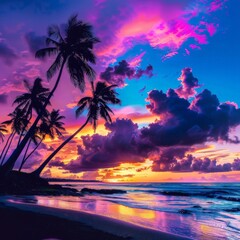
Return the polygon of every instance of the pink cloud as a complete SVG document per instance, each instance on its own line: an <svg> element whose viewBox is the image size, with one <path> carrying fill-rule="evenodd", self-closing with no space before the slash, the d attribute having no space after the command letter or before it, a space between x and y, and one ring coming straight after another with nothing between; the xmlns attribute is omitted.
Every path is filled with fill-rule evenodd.
<svg viewBox="0 0 240 240"><path fill-rule="evenodd" d="M175 52L171 52L165 55L161 58L162 62L163 62L172 57L178 54L178 52L174 51Z"/></svg>
<svg viewBox="0 0 240 240"><path fill-rule="evenodd" d="M191 44L188 46L192 49L199 49L200 51L201 47L194 44Z"/></svg>
<svg viewBox="0 0 240 240"><path fill-rule="evenodd" d="M209 7L208 12L213 12L218 10L222 8L224 4L227 0L215 0L213 1L212 1Z"/></svg>
<svg viewBox="0 0 240 240"><path fill-rule="evenodd" d="M135 57L129 61L129 65L132 67L139 67L140 64L144 55L146 54L146 52L142 52L142 53Z"/></svg>
<svg viewBox="0 0 240 240"><path fill-rule="evenodd" d="M206 25L207 29L208 33L209 31L210 36L212 36L216 33L217 29L217 27L212 23Z"/></svg>
<svg viewBox="0 0 240 240"><path fill-rule="evenodd" d="M185 47L185 51L187 55L190 55L190 51L186 48Z"/></svg>
<svg viewBox="0 0 240 240"><path fill-rule="evenodd" d="M152 0L147 2L143 1L139 2L134 0L124 4L120 3L113 5L110 0L103 2L101 6L103 10L108 11L108 22L105 15L100 15L96 17L97 31L98 35L104 44L97 45L97 53L106 64L115 61L117 57L121 56L135 45L140 44L148 44L152 47L167 50L172 52L177 51L185 42L190 41L188 46L192 49L200 48L199 45L207 44L210 37L216 33L218 25L213 20L209 21L208 18L214 12L222 8L225 1L200 1L194 2L189 0L181 1L175 1L171 4L167 1L160 1Z"/></svg>

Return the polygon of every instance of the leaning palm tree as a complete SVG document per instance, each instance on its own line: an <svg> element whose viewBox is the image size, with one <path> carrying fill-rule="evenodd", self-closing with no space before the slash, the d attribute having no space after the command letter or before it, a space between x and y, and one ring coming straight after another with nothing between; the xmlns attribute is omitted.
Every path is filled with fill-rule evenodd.
<svg viewBox="0 0 240 240"><path fill-rule="evenodd" d="M33 84L33 86L30 85L27 80L24 80L24 84L26 89L27 89L27 92L19 96L17 96L13 103L14 104L18 104L16 108L17 109L24 109L26 113L26 118L28 122L29 123L32 117L33 111L34 109L37 114L39 114L41 110L42 111L42 115L46 116L47 115L47 111L43 108L44 103L46 102L49 94L49 89L42 86L42 79L38 78L36 78ZM25 127L20 135L18 143L19 144L27 126L25 126ZM48 104L50 104L49 101Z"/></svg>
<svg viewBox="0 0 240 240"><path fill-rule="evenodd" d="M41 135L41 139L40 140L36 145L34 149L23 159L22 164L20 167L19 171L21 171L21 169L25 163L30 157L37 149L41 144L47 135L48 136L52 139L54 139L56 134L58 137L62 137L62 131L65 131L64 124L61 120L65 118L65 117L60 115L59 112L59 110L55 110L53 109L51 113L45 118L43 120L38 129L38 133Z"/></svg>
<svg viewBox="0 0 240 240"><path fill-rule="evenodd" d="M7 133L8 132L5 125L1 123L0 126L0 139L3 143L4 139L4 133Z"/></svg>
<svg viewBox="0 0 240 240"><path fill-rule="evenodd" d="M11 133L9 136L3 149L0 156L1 163L0 166L2 165L4 161L8 151L11 145L15 135L16 134L20 135L27 124L26 113L27 112L23 109L18 108L8 115L10 118L11 119L4 122L3 123L4 125L8 125L11 126Z"/></svg>
<svg viewBox="0 0 240 240"><path fill-rule="evenodd" d="M106 122L112 122L110 114L113 114L113 112L108 106L108 104L120 104L120 100L116 97L117 93L113 89L116 85L107 86L104 82L99 82L96 84L96 88L95 90L92 83L92 96L87 97L83 97L78 103L78 107L76 111L77 118L87 108L87 118L84 124L73 134L69 137L42 163L39 168L32 173L34 175L39 176L44 168L59 151L79 133L88 123L92 124L95 132L97 126L97 122L100 115Z"/></svg>
<svg viewBox="0 0 240 240"><path fill-rule="evenodd" d="M92 32L92 26L77 19L77 15L73 15L68 21L67 25L65 29L65 36L62 36L59 26L50 26L48 30L48 37L46 38L46 42L49 46L36 52L36 57L43 59L50 56L56 56L55 60L48 70L47 72L47 76L49 79L58 71L58 76L54 86L48 97L48 98L43 107L45 110L49 101L53 95L59 84L63 69L65 65L67 65L67 69L70 75L70 77L76 87L79 87L82 92L85 87L85 76L87 76L92 82L95 77L95 72L89 64L96 64L95 57L93 51L94 45L100 41L95 37ZM14 151L1 171L4 174L11 170L29 139L34 133L34 129L37 125L40 119L41 119L42 111L41 111L19 145Z"/></svg>

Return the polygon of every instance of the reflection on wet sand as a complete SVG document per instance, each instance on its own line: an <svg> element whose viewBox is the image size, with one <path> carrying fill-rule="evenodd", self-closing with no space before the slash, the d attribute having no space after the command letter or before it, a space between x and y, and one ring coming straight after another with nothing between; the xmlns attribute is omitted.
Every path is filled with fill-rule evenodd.
<svg viewBox="0 0 240 240"><path fill-rule="evenodd" d="M196 221L197 217L195 214L189 215L184 215L167 212L163 212L146 209L133 208L103 200L96 196L80 197L54 197L36 196L34 197L17 197L10 201L30 203L56 208L67 209L86 212L99 215L106 216L145 227L189 237L196 239L228 239L224 230L221 225L224 223L219 222L219 226L210 226L204 222ZM153 202L153 197L140 195L139 198L146 198L145 201ZM130 196L137 201L137 195ZM214 232L216 238L212 236Z"/></svg>

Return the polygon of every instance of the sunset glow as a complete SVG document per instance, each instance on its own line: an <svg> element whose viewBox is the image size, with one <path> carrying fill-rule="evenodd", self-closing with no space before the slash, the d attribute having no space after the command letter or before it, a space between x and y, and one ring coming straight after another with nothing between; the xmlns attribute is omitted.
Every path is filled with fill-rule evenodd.
<svg viewBox="0 0 240 240"><path fill-rule="evenodd" d="M104 81L108 84L117 84L116 91L121 101L121 105L110 105L113 112L111 124L99 117L96 132L90 123L68 144L63 148L47 166L41 176L47 177L79 179L93 179L109 182L229 182L240 181L240 126L240 95L239 44L240 40L238 14L240 2L227 0L193 0L178 1L158 0L140 1L136 0L126 1L95 0L73 1L44 1L38 4L26 0L13 3L5 1L1 2L0 31L0 101L1 111L0 122L8 120L8 114L14 110L13 99L27 91L22 80L27 79L31 86L37 77L42 78L44 87L52 89L57 78L57 74L47 81L46 72L55 59L51 57L46 60L35 59L35 52L44 47L48 25L59 25L62 31L68 18L74 13L78 13L78 18L92 25L94 34L100 39L93 50L97 57L96 65L92 64L96 74L95 82ZM49 109L59 109L64 118L65 130L62 137L46 137L38 149L25 164L24 171L31 172L39 166L64 140L75 132L87 119L86 111L77 118L75 113L79 99L91 93L91 86L86 78L86 89L83 93L72 84L66 67L58 88L54 94ZM140 210L140 218L153 223L157 219L169 220L163 215L157 215L153 212ZM132 215L126 207L118 205L119 209L109 209L110 212L116 212L127 220ZM204 231L211 231L205 225L197 226ZM14 167L18 169L24 152ZM6 140L12 130L8 126L9 133L4 135ZM7 156L16 148L12 145ZM29 149L34 150L34 143ZM114 204L107 207L114 208ZM55 202L50 202L51 207Z"/></svg>

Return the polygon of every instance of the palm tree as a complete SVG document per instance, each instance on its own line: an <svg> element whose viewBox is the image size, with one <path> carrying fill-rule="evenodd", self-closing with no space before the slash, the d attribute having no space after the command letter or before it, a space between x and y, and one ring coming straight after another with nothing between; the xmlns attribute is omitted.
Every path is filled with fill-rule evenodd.
<svg viewBox="0 0 240 240"><path fill-rule="evenodd" d="M32 87L30 85L27 80L24 80L24 84L26 89L27 89L27 92L19 96L14 100L13 104L18 104L16 108L19 109L24 109L26 112L26 118L28 122L29 123L32 117L32 113L34 109L38 115L41 111L43 111L42 115L47 115L47 111L42 109L44 104L47 100L49 93L49 89L42 86L42 79L38 78L36 78ZM26 125L25 127L20 135L20 137L18 143L19 144L26 128ZM49 101L48 104L50 104Z"/></svg>
<svg viewBox="0 0 240 240"><path fill-rule="evenodd" d="M6 143L0 155L1 163L0 165L2 165L4 161L8 151L12 143L13 139L15 135L16 134L20 135L27 124L26 113L25 109L16 108L13 113L11 113L8 115L11 119L4 122L2 123L5 125L11 125L11 133L8 138Z"/></svg>
<svg viewBox="0 0 240 240"><path fill-rule="evenodd" d="M106 122L112 122L110 115L111 114L113 114L112 110L108 107L108 104L120 104L120 100L116 97L117 93L112 89L117 86L115 85L107 86L105 83L101 82L97 82L96 88L95 90L92 83L92 96L87 97L83 97L78 103L78 107L76 111L76 116L78 117L86 108L88 112L87 114L87 118L84 124L73 134L64 141L41 165L41 166L32 173L34 175L39 176L44 168L59 151L79 133L89 122L93 125L94 131L96 130L97 122L100 115Z"/></svg>
<svg viewBox="0 0 240 240"><path fill-rule="evenodd" d="M16 98L13 103L14 104L18 104L17 108L24 109L27 113L28 111L28 115L32 116L32 111L34 109L38 115L43 109L42 109L44 104L47 100L47 98L49 94L50 93L48 88L43 87L41 78L36 78L33 84L33 86L31 86L27 80L24 80L24 84L26 89L27 89L27 92L17 97Z"/></svg>
<svg viewBox="0 0 240 240"><path fill-rule="evenodd" d="M45 118L44 118L42 123L40 126L40 131L43 136L49 135L51 139L55 139L54 138L56 134L59 138L60 137L62 136L62 131L65 131L64 124L65 123L61 121L66 117L60 115L59 112L59 110L55 110L53 109L51 113Z"/></svg>
<svg viewBox="0 0 240 240"><path fill-rule="evenodd" d="M0 139L3 143L4 139L4 133L7 133L8 132L5 125L1 123L0 126Z"/></svg>
<svg viewBox="0 0 240 240"><path fill-rule="evenodd" d="M69 71L70 77L73 82L74 86L79 87L83 93L85 86L84 74L92 81L95 77L95 72L89 64L96 64L96 58L93 52L94 45L100 41L92 34L92 26L86 23L77 20L77 15L73 15L68 21L68 23L65 29L65 36L63 37L60 30L58 26L54 25L49 27L48 32L48 36L46 42L49 47L41 49L36 52L36 58L45 58L48 56L56 56L55 60L48 70L47 75L48 79L52 78L55 73L60 69L60 74L59 79L61 76L61 70L66 62L68 71Z"/></svg>
<svg viewBox="0 0 240 240"><path fill-rule="evenodd" d="M67 64L67 69L70 75L70 77L76 87L79 87L82 92L85 87L85 76L87 76L92 82L95 77L95 72L89 64L96 64L95 57L93 50L94 44L99 42L98 38L94 37L92 30L92 26L77 19L77 15L73 15L68 21L67 25L65 29L65 36L63 37L58 26L50 26L48 30L48 36L45 42L50 46L36 52L36 57L44 59L48 56L52 56L57 55L55 60L48 70L47 73L47 77L50 78L59 70L57 79L54 86L47 99L42 109L46 109L48 103L56 90L60 80L64 66ZM34 134L34 129L37 125L40 119L41 119L42 111L40 112L29 130L26 134L23 139L19 145L14 151L4 166L0 171L4 174L11 170L28 141L30 136Z"/></svg>
<svg viewBox="0 0 240 240"><path fill-rule="evenodd" d="M29 158L37 149L40 145L47 135L53 140L56 134L59 137L63 136L61 131L65 131L65 128L63 127L64 123L61 120L65 118L65 117L60 115L59 112L59 110L55 110L53 109L51 113L47 117L43 119L43 121L40 126L38 130L39 134L42 136L40 140L36 145L34 149L29 153L29 155L24 158L20 167L19 171L21 171L21 169L25 163Z"/></svg>

